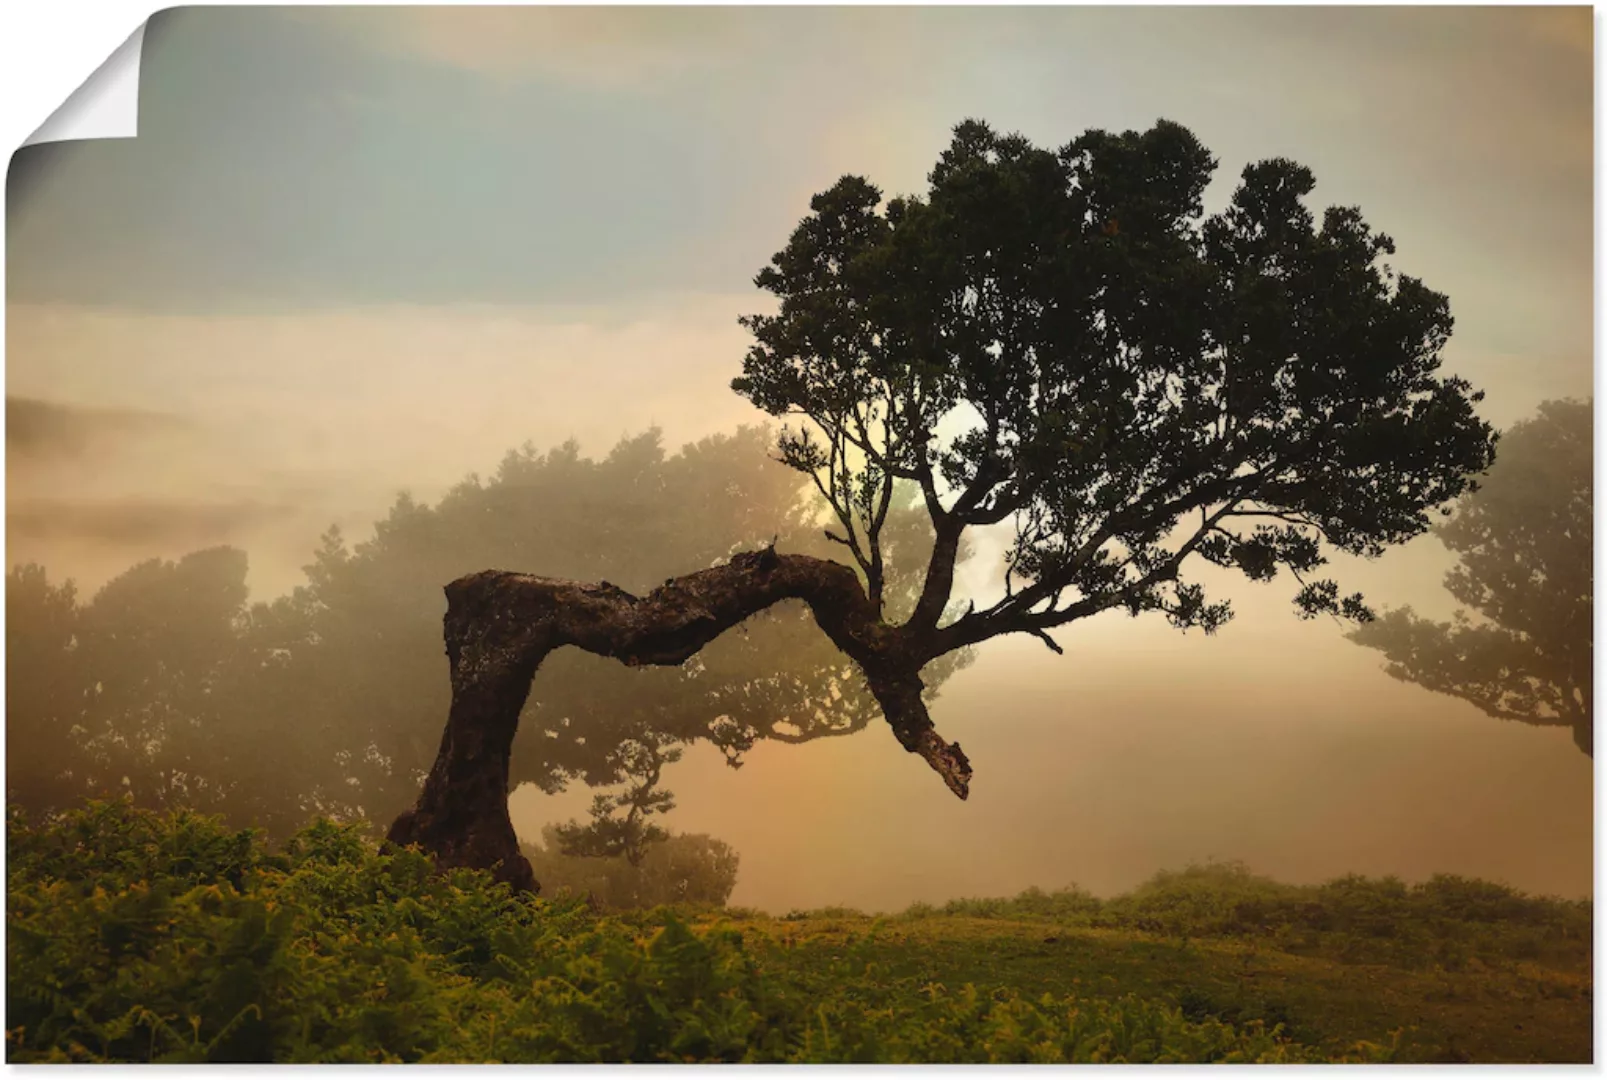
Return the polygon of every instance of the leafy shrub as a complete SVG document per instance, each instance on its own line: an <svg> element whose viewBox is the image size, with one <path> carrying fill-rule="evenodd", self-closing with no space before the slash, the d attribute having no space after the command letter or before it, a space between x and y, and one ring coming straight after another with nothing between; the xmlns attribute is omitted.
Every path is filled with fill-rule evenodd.
<svg viewBox="0 0 1607 1080"><path fill-rule="evenodd" d="M1446 918L1471 922L1544 924L1550 922L1554 905L1522 894L1504 885L1452 875L1439 874L1414 888L1415 897L1423 906L1439 912Z"/></svg>
<svg viewBox="0 0 1607 1080"><path fill-rule="evenodd" d="M1196 936L1251 934L1261 931L1300 894L1298 889L1254 874L1241 863L1210 863L1157 874L1132 892L1109 902L1101 912L1100 922L1172 935Z"/></svg>
<svg viewBox="0 0 1607 1080"><path fill-rule="evenodd" d="M725 842L703 834L674 834L648 847L639 865L634 865L624 856L601 857L563 854L556 829L550 826L543 830L543 845L522 845L545 895L587 897L598 907L612 911L651 908L666 905L723 906L735 887L740 860L738 853Z"/></svg>

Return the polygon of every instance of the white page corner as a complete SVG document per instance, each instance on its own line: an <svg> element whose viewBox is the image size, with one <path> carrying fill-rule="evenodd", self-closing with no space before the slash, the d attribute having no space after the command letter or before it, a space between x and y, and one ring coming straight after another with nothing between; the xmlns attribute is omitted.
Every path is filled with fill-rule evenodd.
<svg viewBox="0 0 1607 1080"><path fill-rule="evenodd" d="M68 140L137 137L140 68L143 40L147 23L142 23L126 41L70 95L22 145Z"/></svg>

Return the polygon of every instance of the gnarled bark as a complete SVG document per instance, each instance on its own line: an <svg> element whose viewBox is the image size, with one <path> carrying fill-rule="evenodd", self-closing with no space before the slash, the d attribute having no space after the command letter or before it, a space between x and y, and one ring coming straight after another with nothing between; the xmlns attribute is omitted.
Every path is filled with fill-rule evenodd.
<svg viewBox="0 0 1607 1080"><path fill-rule="evenodd" d="M840 650L860 665L897 738L906 749L923 757L961 799L967 797L971 768L961 749L937 736L922 699L919 669L927 656L895 628L886 625L851 570L835 562L767 550L737 555L728 563L671 580L642 598L607 583L589 584L500 571L471 574L448 585L444 635L451 668L452 701L438 756L415 806L397 819L387 834L391 843L422 845L442 868L486 868L519 891L539 888L529 864L520 853L507 808L509 758L518 720L536 670L550 652L567 644L632 665L680 665L729 628L782 600L800 599L808 603L818 624Z"/></svg>

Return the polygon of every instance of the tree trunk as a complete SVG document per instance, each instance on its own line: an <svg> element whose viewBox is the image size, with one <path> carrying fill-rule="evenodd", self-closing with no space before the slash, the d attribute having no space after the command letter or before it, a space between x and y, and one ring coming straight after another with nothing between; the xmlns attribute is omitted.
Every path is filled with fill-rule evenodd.
<svg viewBox="0 0 1607 1080"><path fill-rule="evenodd" d="M736 555L729 563L677 578L640 599L606 582L594 585L499 571L471 574L448 585L444 635L451 669L452 701L438 756L414 807L394 821L387 838L399 845L418 844L433 855L439 868L485 868L517 890L535 891L539 886L518 845L507 809L509 760L518 720L536 670L550 651L569 644L634 665L679 665L729 628L784 599L803 599L834 644L860 665L900 744L927 760L959 798L966 798L971 769L961 749L937 736L921 696L920 655L895 628L883 623L852 570L834 562L767 550Z"/></svg>

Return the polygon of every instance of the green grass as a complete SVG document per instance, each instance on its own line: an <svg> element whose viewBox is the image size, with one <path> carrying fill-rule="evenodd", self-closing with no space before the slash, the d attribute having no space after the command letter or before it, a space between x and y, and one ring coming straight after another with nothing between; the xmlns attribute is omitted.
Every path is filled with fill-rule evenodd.
<svg viewBox="0 0 1607 1080"><path fill-rule="evenodd" d="M768 946L763 956L778 971L807 984L848 953L880 968L886 985L1007 988L1024 996L1070 994L1101 999L1124 995L1171 1004L1190 1020L1212 1018L1240 1026L1256 1020L1326 1054L1341 1055L1361 1041L1396 1047L1395 1061L1589 1062L1592 1050L1591 980L1589 970L1557 970L1522 961L1488 966L1475 958L1460 971L1349 962L1336 956L1292 955L1257 941L1169 937L1137 931L1058 925L1048 920L937 914L910 921L837 916L790 921L754 920L741 925Z"/></svg>
<svg viewBox="0 0 1607 1080"><path fill-rule="evenodd" d="M1105 901L1074 890L926 906L879 918L840 908L775 917L739 910L660 909L600 917L579 904L513 897L479 873L436 874L418 852L378 853L356 828L315 824L279 852L208 817L146 814L119 803L100 803L39 826L8 815L7 1055L8 1061L1503 1061L1591 1061L1590 904L1528 897L1485 882L1443 877L1420 885L1352 877L1317 887L1291 887L1221 864L1161 875L1128 895Z"/></svg>

